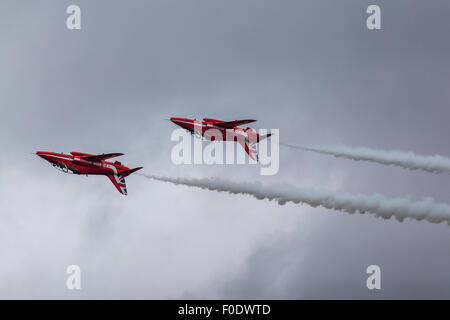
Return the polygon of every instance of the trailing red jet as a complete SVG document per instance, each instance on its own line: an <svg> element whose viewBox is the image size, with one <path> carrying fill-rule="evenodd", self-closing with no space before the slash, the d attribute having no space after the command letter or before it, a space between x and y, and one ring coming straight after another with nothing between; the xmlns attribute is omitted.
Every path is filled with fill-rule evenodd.
<svg viewBox="0 0 450 320"><path fill-rule="evenodd" d="M71 152L70 155L59 153L41 151L37 151L36 154L49 162L56 168L66 173L93 175L106 175L121 194L127 195L127 190L125 181L125 177L143 168L141 167L130 169L117 161L113 163L105 160L107 159L124 155L121 153L113 153L96 155L77 152Z"/></svg>
<svg viewBox="0 0 450 320"><path fill-rule="evenodd" d="M224 121L210 118L205 118L201 121L193 119L179 118L173 117L169 119L177 125L187 130L192 134L201 138L205 138L209 140L236 141L243 147L248 155L254 160L259 161L256 148L256 144L266 138L270 137L273 134L260 135L251 128L240 128L239 126L255 122L256 120L247 119L247 120ZM217 135L218 130L222 135Z"/></svg>

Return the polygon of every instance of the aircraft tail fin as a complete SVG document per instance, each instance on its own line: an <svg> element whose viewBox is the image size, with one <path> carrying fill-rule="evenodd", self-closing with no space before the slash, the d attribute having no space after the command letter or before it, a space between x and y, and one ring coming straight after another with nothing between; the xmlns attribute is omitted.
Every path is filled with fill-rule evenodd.
<svg viewBox="0 0 450 320"><path fill-rule="evenodd" d="M258 143L259 142L265 139L270 137L270 136L274 134L270 133L269 134L259 135L256 142Z"/></svg>
<svg viewBox="0 0 450 320"><path fill-rule="evenodd" d="M247 139L246 138L244 143L244 141L238 141L244 149L245 151L251 159L257 161L255 162L259 162L259 158L257 148L256 143L252 143Z"/></svg>
<svg viewBox="0 0 450 320"><path fill-rule="evenodd" d="M248 148L247 146L246 151L251 158L257 162L259 162L259 157L257 149L256 144L248 144Z"/></svg>

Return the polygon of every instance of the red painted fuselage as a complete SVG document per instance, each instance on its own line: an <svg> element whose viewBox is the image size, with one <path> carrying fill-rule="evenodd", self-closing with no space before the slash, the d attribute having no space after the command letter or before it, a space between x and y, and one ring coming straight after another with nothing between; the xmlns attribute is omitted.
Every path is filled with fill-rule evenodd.
<svg viewBox="0 0 450 320"><path fill-rule="evenodd" d="M124 154L119 153L95 155L77 152L71 152L71 154L67 154L41 151L37 151L36 154L49 162L56 168L66 173L70 173L82 175L106 175L116 187L120 193L127 195L126 183L124 178L130 174L142 168L142 167L131 169L123 165L119 161L109 162L104 159L106 159L123 155Z"/></svg>

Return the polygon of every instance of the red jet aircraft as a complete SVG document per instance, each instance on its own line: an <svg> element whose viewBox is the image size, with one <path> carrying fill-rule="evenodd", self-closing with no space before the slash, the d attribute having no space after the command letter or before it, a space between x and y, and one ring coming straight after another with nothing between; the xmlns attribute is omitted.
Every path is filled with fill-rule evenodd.
<svg viewBox="0 0 450 320"><path fill-rule="evenodd" d="M57 153L41 151L37 151L36 154L51 163L56 168L66 173L93 175L106 175L111 181L120 193L127 195L127 190L125 180L124 178L132 173L142 169L142 167L138 167L133 169L123 166L120 162L116 161L114 163L105 161L107 159L124 155L121 153L115 153L96 155L77 152L73 152L69 155L61 153Z"/></svg>
<svg viewBox="0 0 450 320"><path fill-rule="evenodd" d="M205 138L209 140L238 141L245 150L248 155L254 160L259 161L259 160L256 148L256 144L266 138L270 137L273 134L260 135L251 128L248 127L244 129L238 127L249 123L256 122L256 120L245 120L225 121L209 118L205 118L201 121L193 119L179 118L173 117L169 120L177 125L187 130L192 134L201 138ZM221 135L217 135L217 130L220 131Z"/></svg>

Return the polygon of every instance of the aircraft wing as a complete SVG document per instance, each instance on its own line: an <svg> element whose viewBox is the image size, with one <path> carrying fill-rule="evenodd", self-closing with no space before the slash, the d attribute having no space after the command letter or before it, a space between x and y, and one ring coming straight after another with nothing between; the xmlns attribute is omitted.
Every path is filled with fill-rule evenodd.
<svg viewBox="0 0 450 320"><path fill-rule="evenodd" d="M142 167L138 167L136 168L121 172L119 176L115 175L107 175L118 191L122 194L127 195L127 189L125 179L125 177L141 169L142 169Z"/></svg>
<svg viewBox="0 0 450 320"><path fill-rule="evenodd" d="M224 122L215 122L213 123L215 126L227 129L231 129L235 127L250 123L256 122L258 120L253 120L249 119L247 120L239 120Z"/></svg>
<svg viewBox="0 0 450 320"><path fill-rule="evenodd" d="M111 158L121 156L125 154L121 153L108 153L110 154L92 155L80 155L80 158L87 161L98 161L105 160Z"/></svg>
<svg viewBox="0 0 450 320"><path fill-rule="evenodd" d="M125 178L116 176L117 175L107 175L108 177L114 185L119 192L124 195L127 195L127 190L126 185Z"/></svg>

